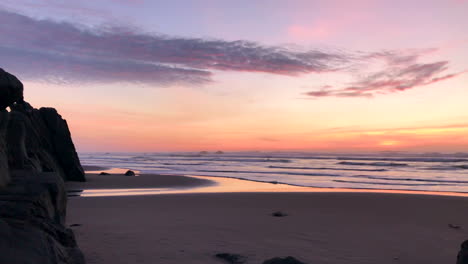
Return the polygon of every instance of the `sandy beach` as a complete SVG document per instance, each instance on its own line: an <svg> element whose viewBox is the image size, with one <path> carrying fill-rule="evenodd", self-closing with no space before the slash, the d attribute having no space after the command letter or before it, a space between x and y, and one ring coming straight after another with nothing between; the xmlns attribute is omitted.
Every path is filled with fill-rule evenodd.
<svg viewBox="0 0 468 264"><path fill-rule="evenodd" d="M78 241L89 263L224 263L213 256L218 253L233 253L245 256L248 263L260 263L269 258L280 256L292 256L306 263L412 263L454 263L461 242L468 238L468 199L464 197L404 194L368 193L346 193L258 192L236 193L225 193L164 194L158 195L102 197L70 197L67 220L75 232ZM183 187L206 185L207 181L181 176L152 176L150 177L88 176L89 182L68 184L70 189L87 186L94 188ZM274 217L272 212L282 211L288 216ZM449 224L461 226L457 229L449 227Z"/></svg>

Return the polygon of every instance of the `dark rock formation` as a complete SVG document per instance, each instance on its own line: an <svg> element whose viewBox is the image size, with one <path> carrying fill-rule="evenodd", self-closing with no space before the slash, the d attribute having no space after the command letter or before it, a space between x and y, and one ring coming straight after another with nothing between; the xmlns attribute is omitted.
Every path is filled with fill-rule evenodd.
<svg viewBox="0 0 468 264"><path fill-rule="evenodd" d="M22 84L12 75L0 70L0 138L0 263L17 264L35 263L54 264L80 264L85 263L84 258L77 245L72 231L64 226L66 214L67 194L65 187L64 180L84 180L84 174L77 156L66 123L55 110L47 110L43 111L35 109L25 102L22 95L23 89ZM11 113L5 110L6 105L10 107Z"/></svg>
<svg viewBox="0 0 468 264"><path fill-rule="evenodd" d="M22 134L28 135L23 140L27 152L25 156L22 147L16 144L12 144L11 151L21 153L16 155L22 156L24 161L18 158L14 159L21 164L11 164L16 168L33 168L42 171L54 171L60 174L64 180L75 181L85 181L85 175L74 146L67 123L53 108L45 108L35 109L25 101L15 104L10 107L12 110L10 114L14 119L13 125L9 125L8 134L15 138ZM10 139L9 142L15 142Z"/></svg>
<svg viewBox="0 0 468 264"><path fill-rule="evenodd" d="M135 172L131 170L129 170L123 175L128 176L135 176Z"/></svg>
<svg viewBox="0 0 468 264"><path fill-rule="evenodd" d="M109 175L111 174L106 172L103 172L99 173L99 175Z"/></svg>
<svg viewBox="0 0 468 264"><path fill-rule="evenodd" d="M84 172L75 149L67 123L57 112L54 108L41 108L39 111L50 133L50 137L54 151L54 156L57 157L58 161L65 173L67 180L76 181L85 181Z"/></svg>
<svg viewBox="0 0 468 264"><path fill-rule="evenodd" d="M0 253L0 263L18 264L23 263L80 264L85 262L82 254L77 245L72 231L64 226L66 211L66 193L63 179L54 172L42 173L21 170L12 172L12 183L0 192Z"/></svg>
<svg viewBox="0 0 468 264"><path fill-rule="evenodd" d="M23 101L23 84L14 76L0 68L0 110L3 110L10 106L14 103Z"/></svg>
<svg viewBox="0 0 468 264"><path fill-rule="evenodd" d="M461 247L459 252L457 256L457 264L468 264L468 239L461 244Z"/></svg>
<svg viewBox="0 0 468 264"><path fill-rule="evenodd" d="M282 258L278 257L267 260L262 263L264 264L305 264L305 263L298 260L293 257L289 256L288 257Z"/></svg>

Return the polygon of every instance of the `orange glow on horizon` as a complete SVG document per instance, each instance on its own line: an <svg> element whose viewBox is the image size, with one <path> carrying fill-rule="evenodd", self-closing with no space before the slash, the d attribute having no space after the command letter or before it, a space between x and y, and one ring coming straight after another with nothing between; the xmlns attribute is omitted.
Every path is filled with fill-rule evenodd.
<svg viewBox="0 0 468 264"><path fill-rule="evenodd" d="M398 141L389 140L387 141L383 141L378 145L385 146L394 146L399 145L400 142Z"/></svg>

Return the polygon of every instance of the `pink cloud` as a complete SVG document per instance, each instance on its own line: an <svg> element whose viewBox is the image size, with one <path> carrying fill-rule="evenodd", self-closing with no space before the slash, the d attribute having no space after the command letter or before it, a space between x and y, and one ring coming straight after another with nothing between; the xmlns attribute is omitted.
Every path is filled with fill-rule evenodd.
<svg viewBox="0 0 468 264"><path fill-rule="evenodd" d="M122 81L169 85L174 84L198 85L208 83L215 71L256 72L292 76L300 76L305 74L335 72L363 75L363 69L371 67L376 61L385 65L379 70L358 78L343 88L333 88L326 85L316 91L312 91L306 94L315 97L333 96L344 97L369 97L378 94L401 91L455 77L460 73L444 73L448 68L448 60L429 63L418 63L421 57L434 51L434 49L369 52L325 51L318 49L293 49L282 46L271 46L244 40L230 41L211 39L174 37L158 34L149 34L124 27L95 28L91 29L68 23L37 19L11 12L0 10L0 34L9 37L0 39L0 60L6 69L14 71L23 78L48 80L53 79L69 81ZM327 35L327 29L308 30L298 26L292 29L297 34Z"/></svg>
<svg viewBox="0 0 468 264"><path fill-rule="evenodd" d="M390 63L394 68L387 68L368 77L355 81L349 86L341 88L337 88L326 86L317 91L312 91L305 94L314 97L372 97L378 94L385 94L399 92L421 86L429 85L434 83L453 78L465 73L466 71L455 73L439 75L448 69L448 61L443 61L423 64L415 63L416 59L412 60L401 60L400 64L394 65L392 59Z"/></svg>

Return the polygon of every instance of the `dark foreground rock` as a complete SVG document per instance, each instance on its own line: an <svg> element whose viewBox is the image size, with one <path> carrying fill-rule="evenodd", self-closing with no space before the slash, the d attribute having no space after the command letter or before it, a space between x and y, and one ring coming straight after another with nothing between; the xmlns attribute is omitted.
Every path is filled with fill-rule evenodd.
<svg viewBox="0 0 468 264"><path fill-rule="evenodd" d="M47 172L54 171L61 175L64 180L73 181L85 181L85 174L76 152L66 120L63 119L54 108L45 108L35 109L29 103L22 101L11 106L10 119L7 132L10 166L16 169L33 169Z"/></svg>
<svg viewBox="0 0 468 264"><path fill-rule="evenodd" d="M7 73L0 69L0 263L11 264L80 264L85 263L83 255L77 246L72 230L65 227L67 199L64 181L69 180L85 181L84 174L73 144L66 122L54 109L49 108L37 110L23 100L23 85L12 75ZM5 107L10 107L11 111L6 111Z"/></svg>
<svg viewBox="0 0 468 264"><path fill-rule="evenodd" d="M27 263L62 264L80 264L85 263L83 255L77 246L73 232L64 226L66 213L66 193L64 183L60 176L53 172L45 173L34 173L30 171L12 171L12 182L0 192L0 263L18 264Z"/></svg>
<svg viewBox="0 0 468 264"><path fill-rule="evenodd" d="M461 247L457 256L457 264L468 264L468 239L461 244Z"/></svg>

